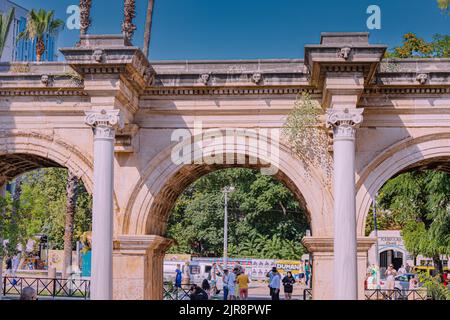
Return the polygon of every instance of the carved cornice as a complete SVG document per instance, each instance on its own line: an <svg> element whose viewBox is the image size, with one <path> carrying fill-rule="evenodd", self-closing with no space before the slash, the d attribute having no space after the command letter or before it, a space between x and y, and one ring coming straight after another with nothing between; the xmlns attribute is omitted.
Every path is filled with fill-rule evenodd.
<svg viewBox="0 0 450 320"><path fill-rule="evenodd" d="M133 87L139 92L148 86L152 84L155 72L146 58L138 47L130 46L128 41L121 36L81 36L81 42L79 47L73 48L64 48L60 49L69 65L76 71L83 76L90 74L119 74Z"/></svg>
<svg viewBox="0 0 450 320"><path fill-rule="evenodd" d="M306 247L309 252L316 253L334 253L334 242L333 238L329 237L304 237L301 241L304 246ZM376 238L362 237L357 237L357 251L362 253L366 253L376 242Z"/></svg>
<svg viewBox="0 0 450 320"><path fill-rule="evenodd" d="M0 96L13 96L11 97L18 96L87 96L87 93L82 90L78 88L74 89L68 88L41 88L43 89L35 88L2 88L0 91Z"/></svg>
<svg viewBox="0 0 450 320"><path fill-rule="evenodd" d="M231 96L238 95L279 95L284 94L291 95L295 95L303 92L311 94L321 94L321 92L311 87L289 86L272 86L244 87L240 86L218 87L210 86L212 87L154 87L148 88L143 92L143 96L185 96L208 95L227 95Z"/></svg>
<svg viewBox="0 0 450 320"><path fill-rule="evenodd" d="M419 95L428 94L450 94L450 85L435 86L427 85L421 86L375 86L369 87L364 89L364 95L404 95L421 94Z"/></svg>
<svg viewBox="0 0 450 320"><path fill-rule="evenodd" d="M305 64L310 71L311 77L311 84L321 89L327 73L350 73L359 72L363 74L365 83L370 83L374 77L377 69L385 53L387 46L381 45L373 45L369 44L369 33L322 33L321 38L321 44L317 45L309 45L305 46Z"/></svg>
<svg viewBox="0 0 450 320"><path fill-rule="evenodd" d="M122 254L131 255L143 255L150 251L154 251L155 253L162 254L174 243L174 240L166 238L156 235L118 235L113 241L113 245L114 251Z"/></svg>

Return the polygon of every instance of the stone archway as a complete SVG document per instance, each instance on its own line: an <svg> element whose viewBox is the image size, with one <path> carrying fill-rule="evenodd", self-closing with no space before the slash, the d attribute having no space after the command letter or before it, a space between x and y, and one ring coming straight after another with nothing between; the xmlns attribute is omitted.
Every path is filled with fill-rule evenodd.
<svg viewBox="0 0 450 320"><path fill-rule="evenodd" d="M175 145L171 145L150 161L139 182L135 185L134 190L125 211L125 215L121 234L128 234L142 235L149 234L162 235L165 229L163 224L176 200L188 185L207 173L221 169L233 167L246 167L257 168L261 166L248 164L242 165L234 164L212 165L201 164L177 165L171 159L171 151ZM286 145L280 145L280 151L277 178L285 184L297 197L304 206L309 215L313 234L318 236L332 234L332 224L330 213L332 206L332 196L324 180L314 168L306 168L299 159L295 157ZM222 155L231 154L237 156L253 157L266 163L271 163L269 158L256 150L247 150L246 145L241 145L234 143L225 143L224 150L235 150L233 151L225 151ZM198 158L192 157L193 162L197 162Z"/></svg>
<svg viewBox="0 0 450 320"><path fill-rule="evenodd" d="M27 171L47 167L65 167L81 178L87 190L90 194L93 188L92 171L92 160L86 155L73 146L61 139L53 136L35 132L10 132L0 134L0 185L10 179Z"/></svg>
<svg viewBox="0 0 450 320"><path fill-rule="evenodd" d="M357 226L357 235L362 237L364 236L366 219L372 202L373 197L384 184L390 179L398 174L417 168L433 168L438 167L446 171L450 172L450 133L439 133L405 140L398 143L388 149L374 160L365 168L356 184Z"/></svg>
<svg viewBox="0 0 450 320"><path fill-rule="evenodd" d="M185 189L189 185L202 176L217 170L234 167L260 168L260 165L225 164L221 165L193 164L174 164L171 158L172 145L161 153L150 162L140 182L135 186L133 195L127 208L122 231L122 235L117 237L115 243L114 265L115 271L127 267L134 275L128 274L124 278L119 271L114 273L114 299L162 299L163 260L165 251L171 246L171 241L162 237L165 231L170 212L178 197ZM287 146L279 145L280 149L277 178L291 190L309 215L310 224L313 236L332 236L332 197L326 184L314 169L305 168L300 161L295 157ZM270 162L266 155L242 145L232 142L224 145L224 157L228 154L261 160L264 164ZM196 163L198 159L194 157L192 162Z"/></svg>

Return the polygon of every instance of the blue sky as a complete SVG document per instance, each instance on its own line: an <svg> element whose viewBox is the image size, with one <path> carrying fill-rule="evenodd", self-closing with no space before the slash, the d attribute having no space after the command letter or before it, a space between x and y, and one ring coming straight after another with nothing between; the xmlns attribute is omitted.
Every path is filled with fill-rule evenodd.
<svg viewBox="0 0 450 320"><path fill-rule="evenodd" d="M437 8L435 0L347 0L341 1L331 0L156 0L155 6L150 58L154 60L241 59L303 58L303 48L305 44L314 44L319 42L321 32L338 31L371 31L371 43L383 43L392 47L400 43L402 35L408 32L414 32L428 40L436 33L450 33L450 18ZM92 11L93 23L89 33L120 33L123 0L94 0ZM27 8L35 8L54 9L58 17L65 20L68 16L65 11L69 5L79 3L75 0L12 0ZM143 32L147 0L136 0L138 13L135 23L138 27L133 44L142 46ZM367 17L366 10L369 5L377 5L381 8L382 30L368 30L366 24ZM77 41L78 31L65 29L60 35L58 46L71 46Z"/></svg>

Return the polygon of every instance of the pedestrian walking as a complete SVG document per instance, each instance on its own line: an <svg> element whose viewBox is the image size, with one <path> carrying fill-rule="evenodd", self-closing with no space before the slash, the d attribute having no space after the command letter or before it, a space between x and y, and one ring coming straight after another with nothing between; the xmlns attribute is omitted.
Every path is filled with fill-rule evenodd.
<svg viewBox="0 0 450 320"><path fill-rule="evenodd" d="M309 287L311 271L311 266L308 260L306 260L304 268L305 276L305 283L307 287Z"/></svg>
<svg viewBox="0 0 450 320"><path fill-rule="evenodd" d="M272 300L280 300L279 297L280 290L281 284L281 276L280 274L275 267L272 270L273 275L270 284L271 294Z"/></svg>
<svg viewBox="0 0 450 320"><path fill-rule="evenodd" d="M223 300L228 300L229 288L228 284L229 280L229 273L228 269L224 269L226 270L223 270L223 274L222 278L223 284Z"/></svg>
<svg viewBox="0 0 450 320"><path fill-rule="evenodd" d="M182 278L182 273L180 265L178 264L176 269L175 271L176 275L175 280L175 288L181 288Z"/></svg>
<svg viewBox="0 0 450 320"><path fill-rule="evenodd" d="M12 260L9 256L6 260L6 268L5 275L8 276L12 276Z"/></svg>
<svg viewBox="0 0 450 320"><path fill-rule="evenodd" d="M248 298L248 285L250 281L248 275L244 273L246 272L243 270L241 270L241 274L237 277L236 282L239 287L239 296L240 300L247 300Z"/></svg>
<svg viewBox="0 0 450 320"><path fill-rule="evenodd" d="M300 260L299 271L299 281L302 285L304 282L305 275L304 272L304 265L302 260Z"/></svg>
<svg viewBox="0 0 450 320"><path fill-rule="evenodd" d="M386 280L386 289L389 290L394 290L395 288L395 276L398 274L391 263L385 272Z"/></svg>
<svg viewBox="0 0 450 320"><path fill-rule="evenodd" d="M227 299L232 300L236 300L236 295L235 291L236 287L236 276L237 270L235 267L232 272L230 274L228 278L228 284L229 298Z"/></svg>
<svg viewBox="0 0 450 320"><path fill-rule="evenodd" d="M269 278L268 283L269 283L268 287L269 289L269 293L270 297L272 295L272 291L270 285L271 282L275 273L276 273L276 267L273 267L271 271L269 271L266 275L267 278Z"/></svg>
<svg viewBox="0 0 450 320"><path fill-rule="evenodd" d="M398 271L398 275L402 275L407 273L406 269L405 269L404 265L401 265L401 266Z"/></svg>
<svg viewBox="0 0 450 320"><path fill-rule="evenodd" d="M296 281L295 280L295 279L290 271L288 271L286 276L284 277L282 281L284 289L285 297L286 300L292 300L292 298L293 288Z"/></svg>

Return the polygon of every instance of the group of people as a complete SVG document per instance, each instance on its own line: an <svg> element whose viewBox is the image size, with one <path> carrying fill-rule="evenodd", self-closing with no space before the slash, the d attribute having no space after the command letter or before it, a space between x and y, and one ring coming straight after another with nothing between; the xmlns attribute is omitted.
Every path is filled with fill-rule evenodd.
<svg viewBox="0 0 450 320"><path fill-rule="evenodd" d="M248 291L250 280L244 269L240 266L235 266L230 273L229 270L225 269L222 276L223 284L223 300L248 300Z"/></svg>
<svg viewBox="0 0 450 320"><path fill-rule="evenodd" d="M211 281L204 279L200 285L191 285L189 292L189 297L193 300L207 300L221 292L217 287L216 275L222 278L223 300L247 300L248 296L250 280L249 276L245 273L245 269L241 265L234 266L231 270L225 269L216 274L215 263L210 272L215 274L211 277ZM285 300L291 300L294 289L295 282L309 285L311 271L311 267L307 261L302 267L300 271L298 281L289 270L283 278L275 266L271 271L267 273L266 277L268 278L271 300L280 300L280 294L281 288L283 285ZM177 265L175 281L175 287L181 288L182 278L182 273L181 268Z"/></svg>
<svg viewBox="0 0 450 320"><path fill-rule="evenodd" d="M291 271L288 271L286 275L282 278L281 274L279 272L276 267L273 267L271 271L266 275L269 279L269 293L272 300L280 300L281 285L283 285L285 297L285 300L291 300L292 298L293 291L296 280Z"/></svg>

